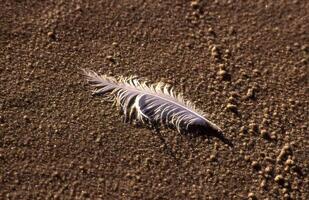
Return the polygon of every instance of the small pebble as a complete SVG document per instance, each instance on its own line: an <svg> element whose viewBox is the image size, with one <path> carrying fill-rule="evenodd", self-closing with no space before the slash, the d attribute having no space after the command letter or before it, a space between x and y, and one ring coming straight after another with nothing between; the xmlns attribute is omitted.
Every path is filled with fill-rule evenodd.
<svg viewBox="0 0 309 200"><path fill-rule="evenodd" d="M282 175L277 175L274 180L276 181L274 182L277 182L279 184L284 184L284 179Z"/></svg>
<svg viewBox="0 0 309 200"><path fill-rule="evenodd" d="M258 69L254 69L253 71L254 75L255 73L256 75L260 73L260 72Z"/></svg>
<svg viewBox="0 0 309 200"><path fill-rule="evenodd" d="M291 199L289 194L284 194L284 199L288 200Z"/></svg>
<svg viewBox="0 0 309 200"><path fill-rule="evenodd" d="M224 76L228 73L224 70L219 70L217 74L221 76Z"/></svg>
<svg viewBox="0 0 309 200"><path fill-rule="evenodd" d="M290 166L294 165L294 161L292 159L288 158L285 163L286 166Z"/></svg>
<svg viewBox="0 0 309 200"><path fill-rule="evenodd" d="M302 45L301 48L302 51L308 52L309 48L309 46L307 45Z"/></svg>
<svg viewBox="0 0 309 200"><path fill-rule="evenodd" d="M261 168L261 166L257 161L253 161L251 165L255 171L256 169L258 172Z"/></svg>
<svg viewBox="0 0 309 200"><path fill-rule="evenodd" d="M261 136L265 139L270 139L270 136L268 132L264 129L263 128L260 132Z"/></svg>
<svg viewBox="0 0 309 200"><path fill-rule="evenodd" d="M252 133L258 133L259 132L259 128L257 124L255 123L250 123L249 126L249 131Z"/></svg>
<svg viewBox="0 0 309 200"><path fill-rule="evenodd" d="M240 128L240 133L243 135L248 133L248 131L247 127L243 126Z"/></svg>
<svg viewBox="0 0 309 200"><path fill-rule="evenodd" d="M114 57L110 55L106 56L106 58L110 61L114 63L115 61Z"/></svg>
<svg viewBox="0 0 309 200"><path fill-rule="evenodd" d="M225 56L227 56L225 57L230 56L231 52L229 49L226 49L225 52Z"/></svg>
<svg viewBox="0 0 309 200"><path fill-rule="evenodd" d="M245 154L244 160L248 162L249 160L250 162L250 156L246 155Z"/></svg>
<svg viewBox="0 0 309 200"><path fill-rule="evenodd" d="M302 64L306 64L308 60L309 59L304 58L300 60L301 65Z"/></svg>
<svg viewBox="0 0 309 200"><path fill-rule="evenodd" d="M236 105L229 103L228 103L226 107L226 111L227 110L234 112L237 112L238 110Z"/></svg>
<svg viewBox="0 0 309 200"><path fill-rule="evenodd" d="M47 33L48 37L52 39L55 39L55 33L51 31Z"/></svg>
<svg viewBox="0 0 309 200"><path fill-rule="evenodd" d="M283 150L286 151L290 151L291 150L291 146L288 144L287 144L283 146Z"/></svg>
<svg viewBox="0 0 309 200"><path fill-rule="evenodd" d="M263 118L263 119L261 123L262 126L269 125L270 121L266 118ZM265 113L264 115L266 117L267 117Z"/></svg>
<svg viewBox="0 0 309 200"><path fill-rule="evenodd" d="M236 99L232 96L228 98L228 102L232 103L236 103Z"/></svg>
<svg viewBox="0 0 309 200"><path fill-rule="evenodd" d="M219 56L219 54L217 46L213 46L211 49L211 53L212 57L216 57L215 58Z"/></svg>
<svg viewBox="0 0 309 200"><path fill-rule="evenodd" d="M250 88L251 89L248 89L246 96L246 98L254 98L255 94L255 93L254 89Z"/></svg>
<svg viewBox="0 0 309 200"><path fill-rule="evenodd" d="M211 156L210 154L209 161L211 161L212 162L216 160L216 155L212 154Z"/></svg>
<svg viewBox="0 0 309 200"><path fill-rule="evenodd" d="M286 144L281 150L279 156L277 158L277 162L281 162L287 158L287 156L291 154L291 148L289 144Z"/></svg>
<svg viewBox="0 0 309 200"><path fill-rule="evenodd" d="M265 173L267 174L271 174L273 170L273 169L271 166L267 166L265 169Z"/></svg>
<svg viewBox="0 0 309 200"><path fill-rule="evenodd" d="M263 180L260 185L261 188L264 189L266 188L266 180Z"/></svg>
<svg viewBox="0 0 309 200"><path fill-rule="evenodd" d="M217 72L217 74L222 80L229 81L231 78L230 74L228 74L225 70L221 69Z"/></svg>
<svg viewBox="0 0 309 200"><path fill-rule="evenodd" d="M84 191L82 191L81 194L81 196L85 198L89 198L90 196L90 194L88 192Z"/></svg>
<svg viewBox="0 0 309 200"><path fill-rule="evenodd" d="M232 26L230 27L229 27L228 31L230 35L237 33L236 32L234 27Z"/></svg>
<svg viewBox="0 0 309 200"><path fill-rule="evenodd" d="M101 135L98 135L95 141L96 143L100 143L101 141Z"/></svg>
<svg viewBox="0 0 309 200"><path fill-rule="evenodd" d="M248 198L252 200L256 200L257 199L256 195L252 192L251 191L248 195Z"/></svg>
<svg viewBox="0 0 309 200"><path fill-rule="evenodd" d="M28 124L30 121L29 117L26 115L24 115L23 118Z"/></svg>
<svg viewBox="0 0 309 200"><path fill-rule="evenodd" d="M276 140L277 138L276 132L274 130L272 133L271 131L270 137L272 140Z"/></svg>
<svg viewBox="0 0 309 200"><path fill-rule="evenodd" d="M288 189L287 188L283 188L282 191L284 193L288 193Z"/></svg>
<svg viewBox="0 0 309 200"><path fill-rule="evenodd" d="M190 5L193 9L195 9L199 8L199 4L198 1L192 1Z"/></svg>
<svg viewBox="0 0 309 200"><path fill-rule="evenodd" d="M81 10L81 6L80 5L76 5L75 11L76 9L76 11L80 11Z"/></svg>
<svg viewBox="0 0 309 200"><path fill-rule="evenodd" d="M209 33L211 34L215 34L214 30L212 30L214 29L210 27L208 30Z"/></svg>

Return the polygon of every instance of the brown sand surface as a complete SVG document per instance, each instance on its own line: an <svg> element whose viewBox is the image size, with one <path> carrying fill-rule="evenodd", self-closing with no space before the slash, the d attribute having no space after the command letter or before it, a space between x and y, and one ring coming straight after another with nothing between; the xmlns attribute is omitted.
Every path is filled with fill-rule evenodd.
<svg viewBox="0 0 309 200"><path fill-rule="evenodd" d="M174 0L60 0L54 1L0 0L0 199L268 199L309 199L309 161L308 117L309 105L308 79L309 45L309 2L305 0L266 0L254 1L208 0L195 2ZM118 76L138 75L153 82L163 81L172 85L205 112L208 118L220 126L235 145L232 150L217 139L188 138L168 129L162 130L163 141L151 130L123 123L117 109L99 97L92 97L90 90L80 73L80 68L92 69L102 74Z"/></svg>

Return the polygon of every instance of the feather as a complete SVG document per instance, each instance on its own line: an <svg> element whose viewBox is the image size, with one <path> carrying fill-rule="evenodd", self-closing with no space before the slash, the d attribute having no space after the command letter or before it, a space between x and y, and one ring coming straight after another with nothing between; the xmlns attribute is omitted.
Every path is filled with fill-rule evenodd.
<svg viewBox="0 0 309 200"><path fill-rule="evenodd" d="M131 122L135 120L149 126L154 127L162 125L168 127L176 128L178 132L182 133L186 132L202 134L204 133L210 136L214 136L220 139L225 143L232 146L232 143L224 137L221 129L215 124L205 118L203 112L199 110L189 101L185 101L181 94L176 94L170 86L163 83L153 84L149 84L146 82L140 82L137 78L132 76L127 78L123 77L116 78L104 75L101 76L91 70L82 69L89 83L96 88L93 92L94 95L103 95L110 94L109 96L120 108L124 116L124 122Z"/></svg>

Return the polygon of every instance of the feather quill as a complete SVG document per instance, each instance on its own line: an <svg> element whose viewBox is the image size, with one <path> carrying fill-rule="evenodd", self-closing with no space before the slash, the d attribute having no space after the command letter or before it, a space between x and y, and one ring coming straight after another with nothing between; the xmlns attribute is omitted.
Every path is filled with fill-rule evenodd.
<svg viewBox="0 0 309 200"><path fill-rule="evenodd" d="M163 83L153 84L149 84L140 81L135 77L122 77L116 78L104 75L100 76L95 71L83 69L83 73L90 84L96 88L93 92L94 95L104 95L110 93L109 97L117 104L118 104L124 116L124 121L127 122L137 121L152 127L156 127L161 125L174 128L181 133L188 132L200 134L204 134L217 137L230 146L232 146L232 143L224 137L222 130L215 124L205 118L203 112L198 109L189 101L185 101L181 94L176 94L171 87Z"/></svg>

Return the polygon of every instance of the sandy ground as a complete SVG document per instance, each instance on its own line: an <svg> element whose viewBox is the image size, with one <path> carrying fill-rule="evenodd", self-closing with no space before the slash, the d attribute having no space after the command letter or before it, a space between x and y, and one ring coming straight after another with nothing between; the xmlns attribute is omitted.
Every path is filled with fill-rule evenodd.
<svg viewBox="0 0 309 200"><path fill-rule="evenodd" d="M308 188L309 161L308 116L309 2L304 0L216 1L201 1L196 3L188 1L143 0L95 1L90 0L60 1L1 0L0 6L0 199L251 199L309 199ZM164 142L151 130L122 123L118 110L101 98L91 96L91 89L80 74L80 68L88 68L103 74L115 75L136 75L154 82L163 81L172 85L200 108L207 113L207 117L220 126L236 146L232 150L217 139L189 139L172 130L162 130Z"/></svg>

